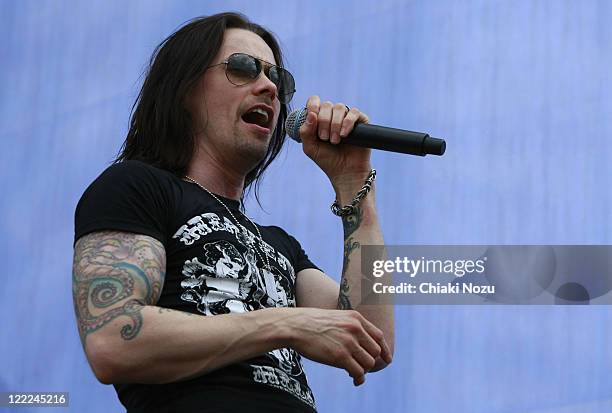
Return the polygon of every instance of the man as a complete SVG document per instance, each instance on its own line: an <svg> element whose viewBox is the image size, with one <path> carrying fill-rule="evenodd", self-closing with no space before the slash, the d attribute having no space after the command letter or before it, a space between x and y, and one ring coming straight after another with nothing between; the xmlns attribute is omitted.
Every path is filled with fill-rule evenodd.
<svg viewBox="0 0 612 413"><path fill-rule="evenodd" d="M73 282L74 301L81 339L91 367L101 382L115 385L119 398L129 411L224 412L260 411L271 412L315 412L315 404L302 367L300 355L347 371L357 386L364 382L366 373L381 369L391 362L393 347L393 320L391 307L361 305L360 244L382 244L372 190L352 208L341 212L345 234L344 265L340 286L312 264L296 240L278 227L260 227L240 212L245 189L256 181L282 147L287 106L294 90L293 78L283 67L279 46L271 34L237 14L226 13L194 20L166 39L157 49L133 112L130 131L118 160L89 187L76 207ZM368 122L367 115L341 104L322 103L315 95L308 100L308 117L300 130L304 151L328 176L336 192L338 205L348 204L363 186L367 192L372 180L369 149L336 144L359 122Z"/></svg>

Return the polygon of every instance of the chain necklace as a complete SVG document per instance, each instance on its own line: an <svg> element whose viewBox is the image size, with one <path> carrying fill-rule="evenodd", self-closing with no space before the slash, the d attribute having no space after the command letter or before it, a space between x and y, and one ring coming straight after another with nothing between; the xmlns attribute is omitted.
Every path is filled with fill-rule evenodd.
<svg viewBox="0 0 612 413"><path fill-rule="evenodd" d="M247 241L249 238L249 232L245 226L241 223L239 221L226 204L217 196L209 190L194 179L189 176L185 175L185 179L191 183L195 184L206 192L222 205L229 214L233 219L242 231L245 238ZM265 253L264 246L265 245L260 231L257 225L246 215L242 214L253 226L257 233L257 237L259 242L260 248L263 254L263 257L255 246L253 244L253 249L260 260L261 260L262 264L265 263L266 269L271 270L268 255ZM250 246L245 243L245 246L249 247Z"/></svg>

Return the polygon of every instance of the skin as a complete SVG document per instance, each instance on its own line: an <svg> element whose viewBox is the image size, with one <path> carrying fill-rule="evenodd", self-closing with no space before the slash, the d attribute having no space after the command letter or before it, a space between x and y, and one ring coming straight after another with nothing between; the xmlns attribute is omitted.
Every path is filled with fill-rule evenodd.
<svg viewBox="0 0 612 413"><path fill-rule="evenodd" d="M335 308L343 310L355 310L383 331L384 342L383 347L387 347L392 356L394 345L394 321L392 305L364 305L361 287L364 280L360 266L362 245L384 245L375 205L375 187L369 192L353 213L342 217L342 224L344 232L344 249L342 274L339 286L333 279L316 269L307 269L298 273L297 294L298 304L305 307L328 308ZM370 118L356 108L347 109L344 103L321 102L319 96L311 96L307 103L308 114L305 123L300 130L304 153L314 161L327 175L336 193L336 199L340 205L348 204L361 188L371 169L370 157L371 149L348 145L337 145L350 133L357 122L368 123ZM372 368L366 371L376 371L385 367L391 361L385 357L377 357ZM354 385L361 385L365 380L365 376L354 377Z"/></svg>
<svg viewBox="0 0 612 413"><path fill-rule="evenodd" d="M272 308L241 314L228 314L206 317L156 307L165 277L165 250L158 240L142 235L108 231L89 234L76 241L73 271L73 294L80 335L89 361L98 379L104 383L164 383L187 379L278 348L291 347L310 359L346 370L356 385L364 384L366 372L379 370L391 362L393 351L393 315L390 306L361 306L361 275L359 266L361 245L383 243L376 212L373 189L354 214L342 218L345 240L341 286L321 271L309 269L297 273L296 297L299 308ZM262 74L254 81L240 87L229 83L222 64L206 71L184 103L196 122L198 145L187 174L212 191L231 199L239 199L243 193L245 176L263 157L272 134L255 130L242 121L241 115L255 104L266 104L273 108L275 124L280 108L275 85ZM337 144L350 132L356 122L368 122L367 116L354 107L349 112L343 103L320 102L319 97L313 96L307 101L308 117L300 132L304 152L328 175L340 204L345 205L361 187L371 168L369 149ZM234 52L243 52L275 64L272 51L260 37L249 31L229 29L213 64L221 62Z"/></svg>
<svg viewBox="0 0 612 413"><path fill-rule="evenodd" d="M240 199L243 191L245 176L265 155L273 130L265 136L254 132L240 117L254 104L265 104L274 108L274 126L280 113L280 103L277 97L277 88L263 73L254 81L242 86L233 85L227 79L224 65L218 65L206 71L191 94L186 98L186 106L194 118L198 145L196 152L188 169L188 174L213 192L232 199ZM273 52L258 35L249 31L238 29L228 29L220 50L212 65L222 62L233 53L242 52L275 64Z"/></svg>

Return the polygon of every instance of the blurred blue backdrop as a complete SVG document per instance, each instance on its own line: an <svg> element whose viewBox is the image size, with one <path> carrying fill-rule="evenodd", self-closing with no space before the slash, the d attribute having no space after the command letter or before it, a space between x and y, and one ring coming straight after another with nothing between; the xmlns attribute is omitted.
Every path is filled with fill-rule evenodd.
<svg viewBox="0 0 612 413"><path fill-rule="evenodd" d="M155 46L184 22L196 16L231 10L240 11L278 34L298 84L295 106L312 94L358 107L369 114L373 123L425 132L448 141L445 156L422 158L375 152L373 162L378 171L377 200L387 244L611 244L612 99L612 2L561 0L308 1L0 1L0 118L2 202L0 208L0 248L4 270L0 292L0 391L70 391L72 412L122 411L112 387L98 383L89 369L80 345L73 314L70 282L74 208L85 187L114 159L127 130L129 112L142 80L141 74ZM396 355L392 367L367 377L366 385L355 389L345 372L308 362L307 368L320 412L593 413L612 412L612 316L608 307L398 306ZM299 146L289 141L285 151L268 173L260 192L264 211L251 200L246 211L261 223L275 223L297 236L314 261L337 279L342 264L341 222L328 211L334 194L323 173L303 155Z"/></svg>

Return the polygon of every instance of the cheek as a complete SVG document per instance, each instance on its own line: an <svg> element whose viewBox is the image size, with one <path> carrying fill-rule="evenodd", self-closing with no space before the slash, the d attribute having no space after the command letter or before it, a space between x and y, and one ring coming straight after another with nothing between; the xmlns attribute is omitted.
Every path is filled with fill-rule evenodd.
<svg viewBox="0 0 612 413"><path fill-rule="evenodd" d="M205 97L205 105L210 118L215 120L217 122L221 119L227 119L227 115L232 115L236 110L232 108L232 102L235 102L234 90L226 85L225 77L222 79L212 78L205 78L202 84L202 91L201 96Z"/></svg>
<svg viewBox="0 0 612 413"><path fill-rule="evenodd" d="M208 118L210 123L217 127L224 127L234 122L235 114L235 110L232 109L231 106L226 103L221 103L225 101L222 99L214 99L211 97L208 102L209 102L208 109Z"/></svg>

